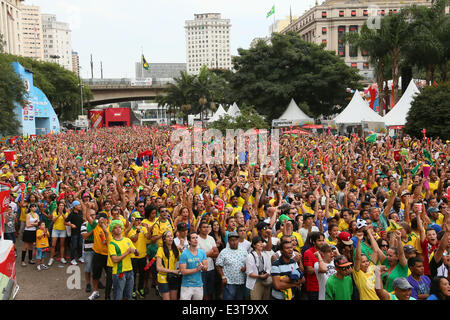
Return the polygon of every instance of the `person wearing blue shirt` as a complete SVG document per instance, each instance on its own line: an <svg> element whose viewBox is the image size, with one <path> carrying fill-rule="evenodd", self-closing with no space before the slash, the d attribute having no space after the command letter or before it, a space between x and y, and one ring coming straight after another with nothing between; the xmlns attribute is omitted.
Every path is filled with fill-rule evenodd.
<svg viewBox="0 0 450 320"><path fill-rule="evenodd" d="M201 272L207 270L208 266L206 254L204 250L198 248L198 233L193 232L188 234L187 238L189 245L188 249L183 251L179 261L182 278L180 294L180 300L203 300L203 284Z"/></svg>

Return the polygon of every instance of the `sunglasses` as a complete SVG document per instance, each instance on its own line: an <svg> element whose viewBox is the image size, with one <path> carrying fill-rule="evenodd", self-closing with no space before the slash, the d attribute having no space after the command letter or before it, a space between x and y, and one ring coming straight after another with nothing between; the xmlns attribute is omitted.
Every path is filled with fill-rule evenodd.
<svg viewBox="0 0 450 320"><path fill-rule="evenodd" d="M379 246L381 247L388 247L390 246L386 244L382 244L382 245Z"/></svg>
<svg viewBox="0 0 450 320"><path fill-rule="evenodd" d="M347 270L351 268L351 266L345 266L343 267L337 267L342 270Z"/></svg>
<svg viewBox="0 0 450 320"><path fill-rule="evenodd" d="M162 213L166 212L170 212L167 210L161 210L160 212Z"/></svg>

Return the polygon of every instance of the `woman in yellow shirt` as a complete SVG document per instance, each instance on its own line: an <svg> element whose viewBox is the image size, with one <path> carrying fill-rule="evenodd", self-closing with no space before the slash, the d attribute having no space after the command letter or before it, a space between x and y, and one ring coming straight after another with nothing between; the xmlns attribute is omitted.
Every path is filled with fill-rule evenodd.
<svg viewBox="0 0 450 320"><path fill-rule="evenodd" d="M69 213L65 205L64 201L59 201L58 206L52 214L53 225L52 232L52 237L50 253L50 258L48 264L50 266L53 264L55 255L55 249L58 238L60 242L60 250L59 254L60 254L61 263L66 263L66 260L64 259L65 241L66 236L67 238L66 225L65 219Z"/></svg>
<svg viewBox="0 0 450 320"><path fill-rule="evenodd" d="M172 231L165 231L162 236L163 242L163 246L158 249L156 256L156 266L158 273L158 288L162 296L162 300L177 300L178 290L179 283L181 279L178 267L178 263L180 254L173 240L174 239Z"/></svg>

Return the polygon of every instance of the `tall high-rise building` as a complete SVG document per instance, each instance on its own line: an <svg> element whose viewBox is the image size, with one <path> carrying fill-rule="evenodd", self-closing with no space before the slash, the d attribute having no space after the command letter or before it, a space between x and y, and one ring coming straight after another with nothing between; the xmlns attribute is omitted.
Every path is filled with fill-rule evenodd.
<svg viewBox="0 0 450 320"><path fill-rule="evenodd" d="M24 0L0 0L0 33L2 37L3 41L2 45L3 47L3 51L10 54L21 55L23 54L23 46L21 20L21 14L20 10L21 4Z"/></svg>
<svg viewBox="0 0 450 320"><path fill-rule="evenodd" d="M43 39L44 47L44 60L47 61L57 63L68 70L73 71L71 37L71 31L68 23L62 22L56 20L56 15L52 14L42 14Z"/></svg>
<svg viewBox="0 0 450 320"><path fill-rule="evenodd" d="M42 20L40 7L34 6L23 5L20 7L21 13L22 28L23 46L23 56L41 60L44 58L43 43L42 24Z"/></svg>
<svg viewBox="0 0 450 320"><path fill-rule="evenodd" d="M401 8L415 4L430 6L432 0L393 0L389 1L379 0L327 0L320 4L304 12L305 13L282 30L281 33L285 33L291 31L298 33L306 41L318 44L325 44L325 49L335 51L337 55L343 58L347 65L359 69L360 74L366 78L373 78L373 70L368 61L367 53L355 47L348 43L343 42L342 37L345 33L352 32L359 32L366 21L371 17L381 17L399 12ZM375 21L377 18L370 18Z"/></svg>
<svg viewBox="0 0 450 320"><path fill-rule="evenodd" d="M190 74L198 74L203 64L209 68L216 68L231 69L230 42L230 27L231 29L230 19L221 19L221 13L205 13L201 14L194 14L194 20L185 20L186 42L186 49L187 71Z"/></svg>
<svg viewBox="0 0 450 320"><path fill-rule="evenodd" d="M72 66L73 70L72 71L78 76L80 76L79 56L77 52L73 51L72 52Z"/></svg>

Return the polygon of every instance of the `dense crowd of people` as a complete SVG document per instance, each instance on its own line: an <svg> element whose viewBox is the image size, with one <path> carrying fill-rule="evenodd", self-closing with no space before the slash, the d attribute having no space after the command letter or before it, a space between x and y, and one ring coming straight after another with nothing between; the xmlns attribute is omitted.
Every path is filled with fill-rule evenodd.
<svg viewBox="0 0 450 320"><path fill-rule="evenodd" d="M450 179L450 141L382 136L371 142L357 135L341 136L328 133L307 135L280 135L280 169L275 175L263 175L259 163L209 164L175 164L172 160L171 127L107 128L42 136L31 139L18 139L13 146L3 146L2 151L12 148L19 155L15 163L3 161L0 182L11 187L10 205L5 215L5 238L15 242L18 268L28 268L28 272L49 272L57 264L79 264L84 268L87 299L143 299L153 289L163 300L415 300L448 300L450 296L448 269L450 264L450 210L448 206Z"/></svg>

